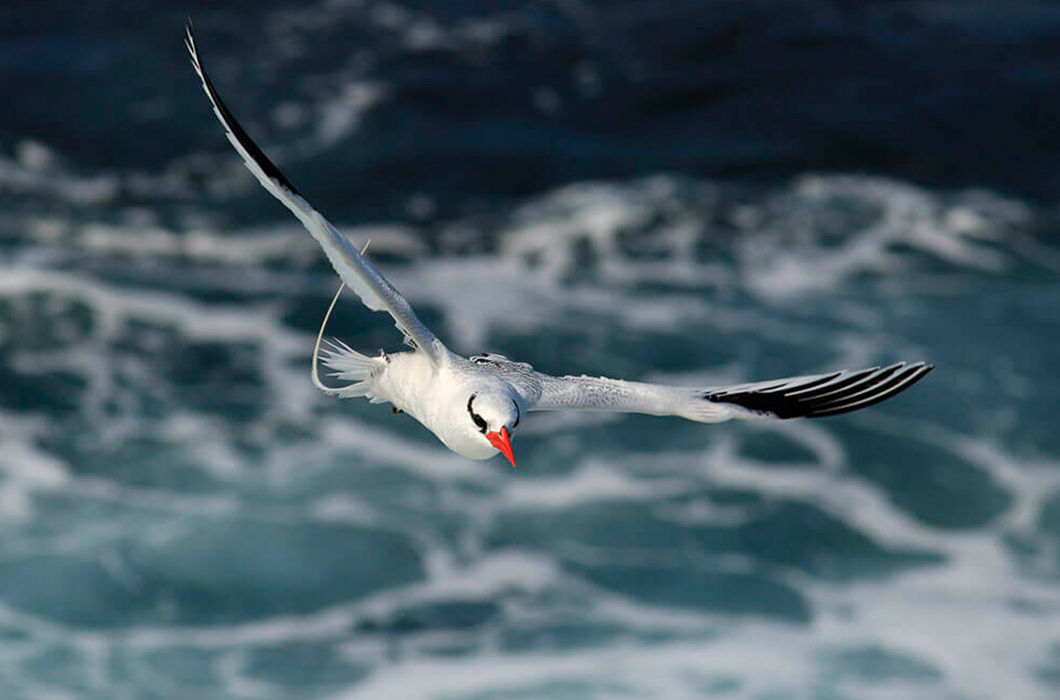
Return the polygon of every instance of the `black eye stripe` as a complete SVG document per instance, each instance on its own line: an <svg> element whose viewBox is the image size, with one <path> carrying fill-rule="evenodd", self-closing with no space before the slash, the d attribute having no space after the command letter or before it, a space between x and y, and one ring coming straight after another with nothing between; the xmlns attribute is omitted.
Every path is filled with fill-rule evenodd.
<svg viewBox="0 0 1060 700"><path fill-rule="evenodd" d="M479 415L474 412L472 406L472 401L476 398L476 394L472 394L469 398L467 405L468 412L472 420L482 433L486 433L488 427L486 421Z"/></svg>

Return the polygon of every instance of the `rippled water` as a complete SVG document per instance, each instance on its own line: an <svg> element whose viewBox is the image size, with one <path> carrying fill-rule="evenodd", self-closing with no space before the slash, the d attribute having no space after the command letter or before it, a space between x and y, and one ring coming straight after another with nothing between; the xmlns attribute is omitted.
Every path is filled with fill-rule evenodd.
<svg viewBox="0 0 1060 700"><path fill-rule="evenodd" d="M460 459L411 419L361 401L338 402L313 390L308 375L313 336L337 282L310 237L244 173L209 112L179 45L183 6L145 16L119 5L41 4L54 14L10 11L0 44L4 92L23 89L0 134L0 695L4 698L1041 698L1060 693L1060 443L1056 428L1060 285L1051 137L1008 101L1017 96L1047 116L1056 99L1037 96L1060 68L1047 49L1056 12L1038 5L888 3L855 11L833 3L641 4L325 3L191 9L218 87L303 191L359 243L457 352L499 351L556 374L582 372L700 386L923 358L938 368L913 390L870 410L825 421L706 425L641 416L535 413L517 435L518 467ZM350 299L338 307L329 329L356 349L399 348L391 323ZM879 85L865 70L891 66L903 48L911 70ZM975 93L987 62L1005 88ZM875 123L856 143L842 134ZM960 125L943 139L930 125Z"/></svg>

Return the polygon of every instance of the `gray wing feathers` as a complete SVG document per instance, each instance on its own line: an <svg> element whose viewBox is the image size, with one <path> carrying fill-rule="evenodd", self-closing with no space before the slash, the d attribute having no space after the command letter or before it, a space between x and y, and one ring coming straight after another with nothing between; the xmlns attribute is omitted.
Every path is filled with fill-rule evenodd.
<svg viewBox="0 0 1060 700"><path fill-rule="evenodd" d="M366 306L375 311L386 311L392 316L409 344L425 352L436 364L441 363L448 353L443 344L418 318L408 302L383 276L375 265L365 257L332 225L303 198L277 167L273 164L248 135L221 99L204 68L189 24L187 28L186 44L194 67L212 104L214 112L225 129L226 136L252 173L266 189L292 212L322 247L329 261L346 285L357 294Z"/></svg>
<svg viewBox="0 0 1060 700"><path fill-rule="evenodd" d="M566 409L640 413L651 415L674 415L700 422L716 422L731 418L734 412L730 407L709 403L697 398L697 393L694 389L612 379L603 377L572 376L558 377L541 375L541 394L536 404L530 410L545 410Z"/></svg>

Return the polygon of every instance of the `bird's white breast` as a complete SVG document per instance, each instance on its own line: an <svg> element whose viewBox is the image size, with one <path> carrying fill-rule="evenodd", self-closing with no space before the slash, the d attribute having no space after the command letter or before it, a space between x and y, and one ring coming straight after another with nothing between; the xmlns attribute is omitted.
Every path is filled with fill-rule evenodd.
<svg viewBox="0 0 1060 700"><path fill-rule="evenodd" d="M430 430L452 451L471 459L485 459L496 455L498 451L474 430L466 405L476 386L484 381L498 381L494 376L478 371L471 363L457 362L437 367L420 352L390 354L386 369L373 378L372 395L387 401L414 418Z"/></svg>

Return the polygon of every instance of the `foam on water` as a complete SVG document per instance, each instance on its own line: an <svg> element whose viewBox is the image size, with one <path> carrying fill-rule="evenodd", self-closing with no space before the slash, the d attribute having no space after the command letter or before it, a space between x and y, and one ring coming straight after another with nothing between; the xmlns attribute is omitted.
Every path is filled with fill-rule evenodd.
<svg viewBox="0 0 1060 700"><path fill-rule="evenodd" d="M997 319L1011 316L1055 339L1056 249L1031 233L1044 215L1027 204L982 192L939 193L887 179L814 173L768 191L668 177L571 185L494 214L441 223L347 227L448 342L459 351L497 350L555 372L586 372L703 385L923 357L940 367L922 386L869 412L833 421L702 426L645 417L534 414L516 439L520 469L458 459L412 421L363 402L335 402L314 392L307 378L313 332L335 284L308 237L294 223L226 231L215 212L187 204L177 221L131 213L109 223L32 211L5 218L0 266L0 367L9 386L0 405L0 692L6 697L246 697L408 698L789 696L924 697L1043 697L1055 689L1060 601L1060 461L1047 429L1026 430L1058 387L1049 360L1024 341L1024 330L980 334L978 350L958 341L966 319L982 318L977 288L991 284ZM27 146L17 160L0 164L0 188L62 200L76 211L99 204L44 146ZM330 329L356 348L399 347L389 322L348 300ZM220 169L216 192L240 192L242 175ZM423 44L444 40L422 29L408 31ZM61 178L31 176L52 167Z"/></svg>

